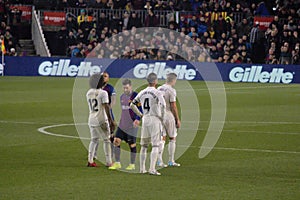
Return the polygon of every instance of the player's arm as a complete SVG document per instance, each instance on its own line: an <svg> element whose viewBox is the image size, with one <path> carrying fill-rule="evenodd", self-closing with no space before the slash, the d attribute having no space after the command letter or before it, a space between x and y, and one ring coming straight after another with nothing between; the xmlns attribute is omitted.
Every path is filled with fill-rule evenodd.
<svg viewBox="0 0 300 200"><path fill-rule="evenodd" d="M108 123L109 121L110 128L112 132L115 130L115 124L112 118L110 110L110 107L108 103L103 103L102 105L104 108L106 114L108 118Z"/></svg>
<svg viewBox="0 0 300 200"><path fill-rule="evenodd" d="M166 108L166 103L164 98L162 94L160 93L159 92L158 98L161 109L161 119L163 122L165 118Z"/></svg>
<svg viewBox="0 0 300 200"><path fill-rule="evenodd" d="M116 103L116 93L113 93L111 97L111 105L110 103L111 109Z"/></svg>
<svg viewBox="0 0 300 200"><path fill-rule="evenodd" d="M140 103L137 97L134 99L133 100L130 104L130 107L134 113L136 113L141 119L143 116L143 115L141 111L139 110L138 105Z"/></svg>
<svg viewBox="0 0 300 200"><path fill-rule="evenodd" d="M111 94L111 105L110 103L111 109L116 103L116 92L113 86L111 86L112 93Z"/></svg>
<svg viewBox="0 0 300 200"><path fill-rule="evenodd" d="M173 115L175 119L177 129L178 128L180 128L181 124L178 113L178 111L177 107L176 102L170 102L170 108Z"/></svg>

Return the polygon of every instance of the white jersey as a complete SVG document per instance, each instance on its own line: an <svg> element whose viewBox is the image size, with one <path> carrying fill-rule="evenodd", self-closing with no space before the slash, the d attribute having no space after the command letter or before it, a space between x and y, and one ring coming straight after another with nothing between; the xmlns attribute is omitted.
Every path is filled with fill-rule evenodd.
<svg viewBox="0 0 300 200"><path fill-rule="evenodd" d="M99 126L108 120L105 110L102 104L107 103L109 103L109 100L107 92L101 89L91 89L87 92L86 96L89 107L89 116L88 125L91 126Z"/></svg>
<svg viewBox="0 0 300 200"><path fill-rule="evenodd" d="M161 118L165 117L164 116L166 104L164 99L163 96L160 91L153 87L148 87L138 93L133 102L137 102L141 103L142 108L144 117L151 116L155 116Z"/></svg>
<svg viewBox="0 0 300 200"><path fill-rule="evenodd" d="M162 93L166 103L166 110L171 112L171 105L170 107L171 102L176 102L176 91L172 86L167 84L163 84L162 86L158 87L158 90Z"/></svg>

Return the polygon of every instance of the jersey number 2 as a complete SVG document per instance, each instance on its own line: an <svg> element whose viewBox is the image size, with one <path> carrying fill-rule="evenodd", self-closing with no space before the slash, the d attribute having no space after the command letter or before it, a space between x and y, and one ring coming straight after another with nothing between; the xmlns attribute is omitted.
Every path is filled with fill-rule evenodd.
<svg viewBox="0 0 300 200"><path fill-rule="evenodd" d="M89 105L91 110L95 112L99 111L98 110L97 105L98 107L98 103L97 99L89 99Z"/></svg>
<svg viewBox="0 0 300 200"><path fill-rule="evenodd" d="M146 108L149 113L150 108L149 103L149 98L145 98L144 105L143 103L143 107L144 111Z"/></svg>

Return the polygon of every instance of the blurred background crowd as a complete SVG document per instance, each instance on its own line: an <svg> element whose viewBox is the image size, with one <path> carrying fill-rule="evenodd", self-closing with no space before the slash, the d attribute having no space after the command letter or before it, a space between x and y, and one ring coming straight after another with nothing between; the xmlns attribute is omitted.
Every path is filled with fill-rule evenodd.
<svg viewBox="0 0 300 200"><path fill-rule="evenodd" d="M65 10L69 8L74 8L78 10L77 14L68 13L65 25L57 33L55 42L59 44L59 48L66 56L78 57L119 58L136 59L179 60L184 58L190 61L209 62L240 63L294 64L300 64L299 57L300 40L299 36L300 30L300 0L280 0L272 1L250 0L164 0L54 0L50 1L40 9L55 10ZM18 37L12 24L19 20L20 11L10 8L8 4L31 4L37 1L5 0L0 0L1 37L4 38L6 48L9 54L13 54L15 48L18 44ZM254 16L275 16L266 30L260 30L259 23L254 20ZM176 31L179 34L166 34L159 28L162 15L157 13L163 13L168 11L166 28ZM156 35L137 34L136 28L143 28L147 33L147 27L157 27ZM190 42L187 37L198 43L198 47ZM120 10L109 15L107 10ZM139 11L146 12L146 16L142 18ZM123 32L122 36L111 37ZM172 53L164 50L164 49L172 49Z"/></svg>

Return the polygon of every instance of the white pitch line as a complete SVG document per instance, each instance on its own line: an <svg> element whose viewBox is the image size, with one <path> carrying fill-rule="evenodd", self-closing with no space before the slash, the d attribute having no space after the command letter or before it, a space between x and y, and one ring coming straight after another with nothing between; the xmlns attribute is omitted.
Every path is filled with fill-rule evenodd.
<svg viewBox="0 0 300 200"><path fill-rule="evenodd" d="M37 122L33 122L19 121L14 121L0 120L0 123L6 123L21 124L27 124L36 125L41 124L41 125L45 124L45 125L50 123Z"/></svg>
<svg viewBox="0 0 300 200"><path fill-rule="evenodd" d="M245 148L247 149L237 148L219 147L213 147L213 150L223 150L238 151L255 152L272 153L276 153L295 154L300 154L300 152L294 151L287 151L275 150L257 149L251 149ZM59 134L55 134L45 130L46 129L57 127L66 126L70 126L75 124L55 124L57 125L52 125L39 128L38 131L44 134L53 136L70 138L77 139L89 140L91 138L86 138L82 137L72 136ZM179 147L183 147L188 148L186 147L193 148L209 148L207 147L188 146L182 145L176 145ZM82 125L87 123L82 123L78 125Z"/></svg>
<svg viewBox="0 0 300 200"><path fill-rule="evenodd" d="M223 150L238 151L255 152L272 153L278 153L295 154L300 154L300 152L294 151L289 151L275 150L259 149L251 149L245 148L247 149L242 148L238 148L222 147L213 147L213 150ZM202 146L196 148L203 148L210 149L212 148L206 147L200 147ZM194 145L193 147L195 147Z"/></svg>
<svg viewBox="0 0 300 200"><path fill-rule="evenodd" d="M225 121L225 124L293 124L300 125L300 122L294 122L278 121L272 121L274 122L270 121ZM200 123L198 122L203 123L224 123L224 121L213 121L201 120L199 121L183 121L183 123Z"/></svg>
<svg viewBox="0 0 300 200"><path fill-rule="evenodd" d="M47 129L56 127L67 126L72 126L76 124L71 123L73 124L59 124L47 126L41 127L37 129L40 132L44 134L58 137L72 138L75 139L90 140L90 138L89 138L74 136L59 134L52 133L48 131L45 130Z"/></svg>
<svg viewBox="0 0 300 200"><path fill-rule="evenodd" d="M300 132L280 132L264 131L255 131L251 130L247 131L239 130L227 129L223 129L222 132L227 132L244 133L252 133L267 134L284 135L300 135ZM188 131L205 131L208 129L199 128L201 129L193 129L185 128L181 127L179 131L181 130Z"/></svg>
<svg viewBox="0 0 300 200"><path fill-rule="evenodd" d="M225 121L225 125L226 124L285 124L289 125L293 124L296 125L300 125L300 122L295 122L277 121ZM34 122L18 121L0 120L0 123L6 123L23 124L42 124L48 124L50 123L42 122ZM187 124L194 123L224 123L223 121L213 121L201 120L199 121L182 121L182 123L189 123ZM83 125L88 123L81 123ZM73 125L75 125L74 123Z"/></svg>
<svg viewBox="0 0 300 200"><path fill-rule="evenodd" d="M221 88L211 88L214 90L223 90L225 89L225 91L231 90L235 90L252 89L262 89L279 88L295 88L299 87L298 85L294 86L296 85L281 85L279 86L263 86L257 87L259 86L240 87L226 88L227 87ZM177 91L206 91L209 89L207 88L190 89L182 89L179 87L178 87Z"/></svg>

